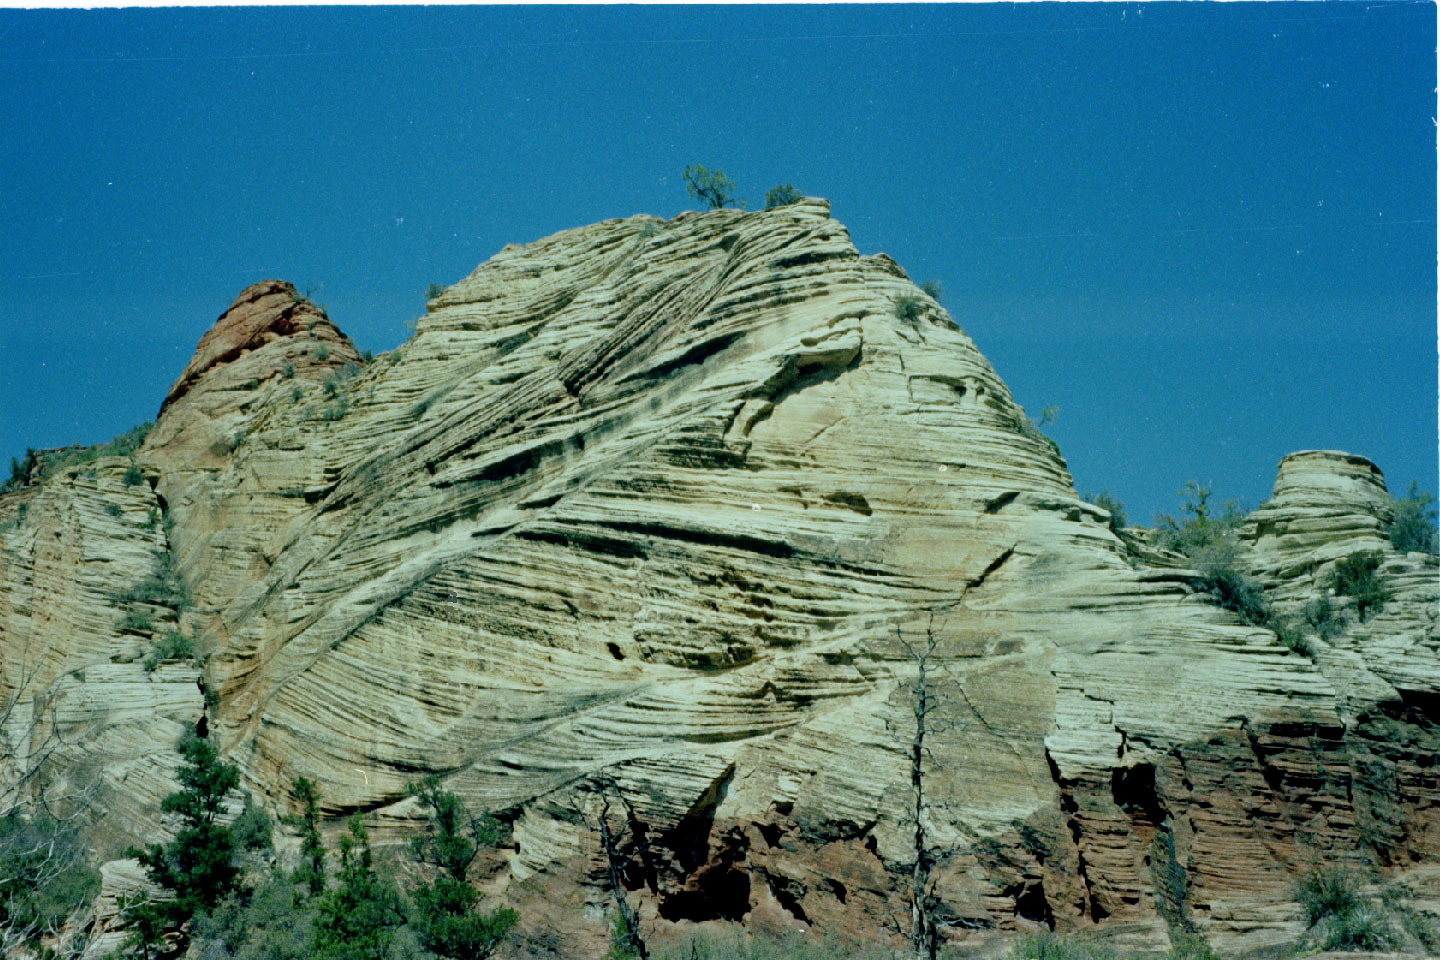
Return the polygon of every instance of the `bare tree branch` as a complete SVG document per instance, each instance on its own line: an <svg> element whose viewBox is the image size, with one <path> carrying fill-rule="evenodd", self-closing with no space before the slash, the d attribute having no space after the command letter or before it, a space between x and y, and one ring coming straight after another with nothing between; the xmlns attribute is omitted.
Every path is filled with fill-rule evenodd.
<svg viewBox="0 0 1440 960"><path fill-rule="evenodd" d="M636 811L612 775L603 771L593 779L598 792L591 811L582 810L577 803L572 802L572 807L585 823L598 834L606 862L606 878L610 893L616 904L618 919L617 936L623 940L622 946L632 950L639 960L648 960L649 952L642 932L639 914L630 904L624 884L624 871L631 857L622 849L624 834L628 832L637 855L644 857L649 851L649 842L638 827ZM612 797L624 807L624 813L612 812ZM618 824L612 821L612 816L620 819Z"/></svg>
<svg viewBox="0 0 1440 960"><path fill-rule="evenodd" d="M47 937L53 951L69 949L60 943L62 929L69 921L38 913L33 896L83 865L83 851L75 827L88 810L96 784L73 788L63 779L48 783L57 751L75 744L91 731L87 728L64 733L57 708L63 693L41 696L37 688L40 665L22 669L18 680L0 701L0 956L9 956L23 945L34 945Z"/></svg>

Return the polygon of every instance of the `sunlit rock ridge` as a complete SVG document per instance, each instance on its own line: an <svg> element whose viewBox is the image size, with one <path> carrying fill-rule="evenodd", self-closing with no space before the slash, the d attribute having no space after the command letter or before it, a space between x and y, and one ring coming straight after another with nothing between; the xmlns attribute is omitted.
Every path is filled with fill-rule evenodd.
<svg viewBox="0 0 1440 960"><path fill-rule="evenodd" d="M176 736L201 722L266 806L289 812L293 777L316 780L331 815L364 810L382 840L400 838L420 813L403 788L424 771L508 824L510 840L486 869L491 892L520 906L523 934L557 936L570 956L598 955L607 893L586 801L602 788L623 795L654 845L631 865L638 903L656 925L727 920L769 930L811 926L881 940L893 935L914 858L908 757L910 642L935 637L943 720L932 727L929 817L949 938L1105 924L1152 948L1193 927L1224 949L1288 942L1303 929L1289 886L1314 861L1366 864L1423 881L1440 862L1440 707L1436 558L1395 552L1383 533L1393 507L1378 469L1363 457L1313 450L1283 460L1274 495L1243 525L1244 560L1278 606L1296 611L1318 596L1336 559L1375 550L1395 600L1305 656L1208 601L1179 557L1112 534L1105 511L1078 499L1062 456L1034 428L968 335L886 255L862 256L821 199L761 212L718 211L607 221L505 249L434 298L406 344L367 363L322 311L281 281L249 286L200 342L135 460L99 459L0 497L0 666L23 702L56 702L65 729L82 732L60 769L101 778L105 849L165 834L158 801L174 787ZM151 605L147 627L120 591L153 575L170 556L191 603ZM198 661L142 663L155 635L177 628L193 638Z"/></svg>

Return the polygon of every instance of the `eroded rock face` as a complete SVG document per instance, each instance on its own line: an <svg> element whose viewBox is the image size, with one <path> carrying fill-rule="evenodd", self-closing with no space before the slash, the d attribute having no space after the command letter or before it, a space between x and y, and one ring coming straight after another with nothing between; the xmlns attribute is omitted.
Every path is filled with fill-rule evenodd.
<svg viewBox="0 0 1440 960"><path fill-rule="evenodd" d="M906 648L928 634L936 639L944 718L931 740L929 830L945 858L936 878L954 938L1041 925L1111 924L1147 946L1193 925L1224 948L1291 940L1300 929L1289 882L1316 857L1394 868L1436 862L1436 571L1434 557L1396 557L1382 536L1390 507L1378 469L1349 454L1299 453L1283 462L1274 498L1247 521L1245 560L1278 602L1299 609L1323 590L1328 566L1359 548L1383 554L1380 574L1396 589L1382 613L1317 646L1313 662L1195 594L1175 564L1148 566L1107 528L1105 512L1078 499L1060 455L1028 427L1025 416L974 344L884 256L859 256L839 223L814 199L766 212L644 216L569 231L507 249L432 301L415 337L370 364L289 286L265 283L246 290L201 343L138 457L167 523L144 544L96 509L78 478L20 494L76 518L60 534L82 540L50 560L59 523L35 511L3 537L0 650L30 649L51 665L44 684L122 646L100 589L76 593L85 557L134 556L126 577L143 576L147 550L175 556L195 607L184 615L205 664L200 680L208 697L207 728L270 805L289 804L288 785L296 775L316 780L332 814L364 809L382 837L410 830L419 811L402 795L417 771L438 771L472 806L496 811L512 826L513 843L487 866L487 883L522 907L521 944L559 944L578 956L603 938L606 895L593 821L597 799L630 804L649 849L637 852L626 875L657 930L727 920L777 930L816 925L882 939L913 862L906 687L915 666ZM157 710L177 728L99 738L76 748L95 762L147 769L147 785L112 784L124 830L156 830L154 811L180 723L194 723L207 708L197 697ZM918 317L901 319L901 298L917 298Z"/></svg>

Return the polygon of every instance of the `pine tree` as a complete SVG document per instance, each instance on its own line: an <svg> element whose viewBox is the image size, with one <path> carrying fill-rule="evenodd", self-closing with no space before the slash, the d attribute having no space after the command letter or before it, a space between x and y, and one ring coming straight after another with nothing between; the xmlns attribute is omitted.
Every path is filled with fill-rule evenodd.
<svg viewBox="0 0 1440 960"><path fill-rule="evenodd" d="M374 866L368 835L361 815L356 812L348 822L348 834L340 838L336 886L316 898L311 947L313 956L325 960L384 960L398 930L406 921L403 901L391 882L379 875Z"/></svg>
<svg viewBox="0 0 1440 960"><path fill-rule="evenodd" d="M455 794L441 789L439 778L433 775L409 786L408 792L417 797L430 815L430 824L425 835L412 840L412 852L417 860L440 871L432 882L419 884L412 892L416 911L411 925L422 945L439 956L475 960L490 955L519 917L514 911L503 907L487 914L476 910L480 896L467 880L468 869L482 847L495 845L499 837L499 824L489 815L476 819L467 812Z"/></svg>
<svg viewBox="0 0 1440 960"><path fill-rule="evenodd" d="M325 870L325 851L319 830L319 808L320 794L315 783L303 777L298 777L292 783L292 792L302 806L301 813L284 817L283 823L301 830L301 863L290 876L294 883L304 886L310 896L318 896L324 892L326 883Z"/></svg>
<svg viewBox="0 0 1440 960"><path fill-rule="evenodd" d="M139 904L127 912L135 932L134 944L146 956L163 928L178 926L200 911L213 908L220 900L239 889L240 868L232 862L235 844L231 829L216 822L226 794L238 787L238 768L222 761L210 741L190 734L178 744L185 761L178 774L182 789L165 797L161 805L163 812L180 814L183 823L174 840L167 844L153 844L142 850L133 848L126 853L140 861L155 884L175 894L172 900Z"/></svg>
<svg viewBox="0 0 1440 960"><path fill-rule="evenodd" d="M737 202L734 196L734 183L719 169L711 170L699 165L689 165L684 170L682 176L690 196L705 203L710 209L719 209Z"/></svg>

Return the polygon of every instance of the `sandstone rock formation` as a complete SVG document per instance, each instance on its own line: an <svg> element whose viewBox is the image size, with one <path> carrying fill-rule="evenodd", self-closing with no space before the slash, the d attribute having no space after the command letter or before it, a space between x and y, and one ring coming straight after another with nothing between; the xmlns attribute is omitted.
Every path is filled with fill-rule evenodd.
<svg viewBox="0 0 1440 960"><path fill-rule="evenodd" d="M1192 927L1227 949L1285 943L1301 930L1289 883L1314 860L1371 864L1406 875L1440 864L1440 648L1435 557L1395 555L1382 533L1391 507L1378 469L1359 456L1309 451L1283 460L1273 497L1245 522L1245 560L1278 604L1298 609L1323 591L1329 564L1360 549L1380 551L1395 600L1305 657L1205 600L1183 562L1112 534L1104 511L1077 498L1063 459L1032 427L973 341L886 256L861 256L820 199L772 209L611 220L504 250L434 299L409 343L367 364L326 316L281 282L250 286L202 339L137 457L146 482L125 486L125 462L100 462L1 497L0 649L6 684L37 669L33 690L61 697L69 775L99 777L111 841L155 837L178 732L202 718L258 798L287 810L292 777L317 780L329 814L365 810L382 836L400 837L419 815L403 786L423 770L510 825L511 843L487 870L492 890L520 905L525 944L558 943L564 956L598 954L606 896L591 815L602 788L630 804L651 843L626 874L659 932L715 921L890 937L911 862L905 638L938 638L946 721L932 738L930 831L943 858L938 887L954 939L1038 926L1106 927L1147 948ZM116 590L152 575L170 555L191 601L153 614L193 635L201 664L141 665L149 634L124 631Z"/></svg>

